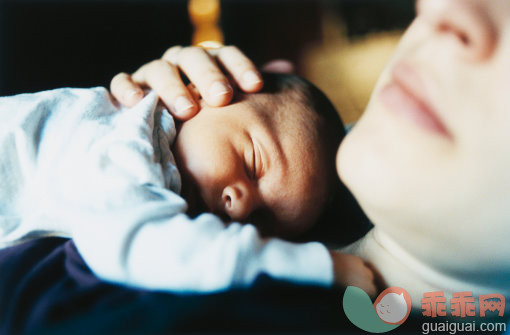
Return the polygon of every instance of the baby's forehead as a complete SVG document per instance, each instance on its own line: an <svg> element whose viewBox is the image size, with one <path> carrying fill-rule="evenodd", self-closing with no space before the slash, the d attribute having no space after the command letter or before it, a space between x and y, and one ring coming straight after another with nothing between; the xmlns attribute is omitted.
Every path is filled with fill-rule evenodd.
<svg viewBox="0 0 510 335"><path fill-rule="evenodd" d="M255 115L256 121L270 128L272 132L284 134L294 134L298 133L302 136L312 132L313 128L317 128L316 125L317 118L311 107L307 105L299 93L292 90L288 90L284 92L272 93L249 94L245 95L243 102L249 105Z"/></svg>

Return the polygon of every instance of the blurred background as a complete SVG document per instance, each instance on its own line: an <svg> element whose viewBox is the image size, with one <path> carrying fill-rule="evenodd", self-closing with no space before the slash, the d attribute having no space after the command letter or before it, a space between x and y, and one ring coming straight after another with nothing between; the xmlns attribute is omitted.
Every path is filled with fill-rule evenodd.
<svg viewBox="0 0 510 335"><path fill-rule="evenodd" d="M259 65L274 59L289 59L296 65L297 73L311 80L329 96L339 110L345 123L356 122L365 106L371 90L379 73L391 54L404 29L412 20L414 13L414 1L407 0L147 0L0 0L0 96L67 86L77 87L108 86L111 79L118 72L132 72L141 65L162 55L168 47L177 44L186 45L211 40L237 45Z"/></svg>

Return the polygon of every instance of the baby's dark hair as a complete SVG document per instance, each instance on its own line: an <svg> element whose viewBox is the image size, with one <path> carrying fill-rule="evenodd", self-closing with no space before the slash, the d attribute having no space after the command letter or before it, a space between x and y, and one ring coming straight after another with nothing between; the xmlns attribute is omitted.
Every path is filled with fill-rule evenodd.
<svg viewBox="0 0 510 335"><path fill-rule="evenodd" d="M337 176L336 169L336 153L340 143L346 135L345 128L337 110L325 94L309 81L296 75L276 73L263 73L264 87L263 91L267 93L285 93L301 103L312 112L312 122L305 122L312 127L317 127L313 130L317 135L317 141L322 152L323 161L326 167L329 188L327 202L320 216L319 222L310 230L297 238L301 241L310 240L315 240L340 246L353 241L363 235L370 229L371 225L354 198Z"/></svg>

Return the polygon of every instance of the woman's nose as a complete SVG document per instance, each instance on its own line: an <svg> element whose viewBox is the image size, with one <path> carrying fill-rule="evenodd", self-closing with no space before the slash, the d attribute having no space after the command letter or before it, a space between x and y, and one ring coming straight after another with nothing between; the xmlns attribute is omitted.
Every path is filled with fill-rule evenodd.
<svg viewBox="0 0 510 335"><path fill-rule="evenodd" d="M488 6L487 1L473 0L417 0L417 9L418 17L429 22L438 33L446 37L450 37L460 55L466 59L472 61L481 61L485 60L491 56L495 50L497 39L497 31L493 21L491 19Z"/></svg>
<svg viewBox="0 0 510 335"><path fill-rule="evenodd" d="M242 183L239 183L225 187L222 193L222 203L224 207L225 212L232 220L236 221L240 221L246 219L250 214L256 205L256 198L255 193L249 186Z"/></svg>

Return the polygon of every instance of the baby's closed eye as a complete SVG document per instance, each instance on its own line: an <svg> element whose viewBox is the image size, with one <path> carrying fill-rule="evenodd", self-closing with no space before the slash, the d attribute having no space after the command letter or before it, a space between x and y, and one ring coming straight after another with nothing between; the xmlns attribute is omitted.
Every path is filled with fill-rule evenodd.
<svg viewBox="0 0 510 335"><path fill-rule="evenodd" d="M251 142L251 146L249 148L248 153L245 158L245 168L247 176L252 180L256 181L261 178L262 173L263 169L263 164L261 150L259 145L252 138Z"/></svg>

